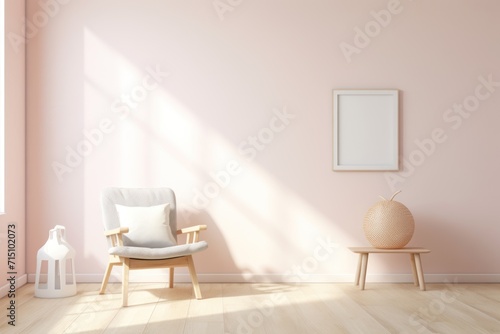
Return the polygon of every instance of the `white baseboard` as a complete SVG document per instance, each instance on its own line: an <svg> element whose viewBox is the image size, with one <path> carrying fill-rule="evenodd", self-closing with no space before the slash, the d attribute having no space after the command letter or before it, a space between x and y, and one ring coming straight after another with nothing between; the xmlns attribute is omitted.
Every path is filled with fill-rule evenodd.
<svg viewBox="0 0 500 334"><path fill-rule="evenodd" d="M27 283L28 281L28 275L24 274L19 277L16 277L16 290ZM0 298L2 298L8 295L10 290L12 292L10 283L3 285L0 288Z"/></svg>
<svg viewBox="0 0 500 334"><path fill-rule="evenodd" d="M257 274L253 275L237 274L198 274L198 279L200 283L253 283L257 282L278 283L350 283L354 282L354 274L324 275L309 275L302 280L298 276L293 280L284 280L284 275ZM500 283L500 274L424 274L426 283ZM413 282L413 274L393 274L389 275L379 274L367 274L366 282L381 283L408 283ZM129 278L130 282L168 282L168 273L161 273L131 272ZM76 274L76 281L79 283L101 283L104 274ZM191 282L189 274L179 273L175 275L174 282L187 283ZM109 282L121 282L120 274L111 274ZM35 282L35 274L28 274L27 281L31 283ZM5 285L5 292L9 288ZM4 290L0 289L0 293ZM24 283L26 283L26 277Z"/></svg>
<svg viewBox="0 0 500 334"><path fill-rule="evenodd" d="M274 283L353 283L354 279L354 274L324 275L310 275L302 280L283 280L284 275L257 274L253 275L239 274L198 274L199 283L255 283L259 282ZM500 274L424 274L426 283L448 284L449 283L500 283ZM366 283L408 283L413 282L413 276L410 274L395 274L391 275L375 274L367 274ZM145 272L141 273L130 272L130 282L168 282L168 273L159 273L149 274ZM76 274L76 281L79 283L101 283L104 274ZM27 283L35 283L35 274L25 274L16 278L16 290ZM191 281L189 274L179 273L175 275L175 282L182 283L190 283ZM7 296L10 289L10 284L0 285L0 298ZM110 282L121 282L120 275L116 274L110 276Z"/></svg>

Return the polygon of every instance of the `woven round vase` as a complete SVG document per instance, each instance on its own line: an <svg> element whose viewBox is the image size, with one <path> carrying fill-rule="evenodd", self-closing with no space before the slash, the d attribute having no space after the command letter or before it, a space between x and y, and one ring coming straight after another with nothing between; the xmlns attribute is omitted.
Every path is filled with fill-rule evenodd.
<svg viewBox="0 0 500 334"><path fill-rule="evenodd" d="M403 248L412 238L414 231L414 220L412 214L406 206L399 202L392 200L401 191L397 191L389 200L384 199L378 202L369 209L364 218L363 229L367 240L376 248L392 249Z"/></svg>

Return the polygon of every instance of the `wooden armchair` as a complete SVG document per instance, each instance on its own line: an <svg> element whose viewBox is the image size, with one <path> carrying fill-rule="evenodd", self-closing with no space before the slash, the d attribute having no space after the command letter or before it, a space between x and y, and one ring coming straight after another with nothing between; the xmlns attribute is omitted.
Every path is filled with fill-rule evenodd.
<svg viewBox="0 0 500 334"><path fill-rule="evenodd" d="M122 306L128 306L128 284L129 270L163 268L169 268L169 287L173 289L174 267L188 267L193 286L195 297L200 300L202 297L193 261L192 254L206 249L209 245L204 241L199 241L200 231L207 229L206 225L200 225L177 230L176 221L176 204L174 192L168 188L106 188L102 194L102 200L103 218L105 229L104 233L108 240L109 248L109 260L99 293L104 294L113 266L122 266L123 270L122 279ZM186 243L177 245L177 235L186 235Z"/></svg>

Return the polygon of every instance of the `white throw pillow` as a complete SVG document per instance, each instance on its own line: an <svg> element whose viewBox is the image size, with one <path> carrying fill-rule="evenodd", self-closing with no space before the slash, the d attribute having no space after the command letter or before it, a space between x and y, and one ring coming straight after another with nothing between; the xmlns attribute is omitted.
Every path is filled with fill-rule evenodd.
<svg viewBox="0 0 500 334"><path fill-rule="evenodd" d="M117 211L121 227L129 227L129 232L125 234L123 240L125 246L130 246L154 248L168 247L176 245L176 241L172 234L169 223L170 203L146 207L132 206L126 206L115 204Z"/></svg>

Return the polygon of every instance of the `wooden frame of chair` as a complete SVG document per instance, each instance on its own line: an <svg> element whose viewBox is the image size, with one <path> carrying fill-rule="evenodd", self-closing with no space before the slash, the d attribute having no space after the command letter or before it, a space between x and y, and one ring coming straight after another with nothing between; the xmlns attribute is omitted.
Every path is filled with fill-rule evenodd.
<svg viewBox="0 0 500 334"><path fill-rule="evenodd" d="M169 288L173 288L174 278L174 267L188 267L196 299L202 299L202 297L193 260L192 255L188 255L179 257L155 260L147 260L127 258L114 255L110 255L109 260L101 286L99 293L104 295L111 272L114 266L122 266L123 270L122 275L122 306L128 306L128 287L129 271L143 269L169 268ZM177 230L177 235L186 234L186 244L199 242L199 232L207 229L207 225L198 225ZM123 242L122 235L130 230L126 226L103 232L110 241L112 246L123 246Z"/></svg>

